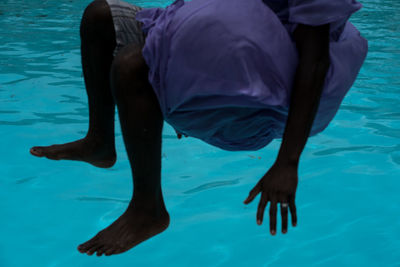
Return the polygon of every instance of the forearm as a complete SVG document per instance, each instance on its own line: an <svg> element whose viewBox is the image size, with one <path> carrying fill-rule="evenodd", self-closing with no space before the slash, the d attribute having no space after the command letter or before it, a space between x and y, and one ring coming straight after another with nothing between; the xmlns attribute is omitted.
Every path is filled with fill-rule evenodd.
<svg viewBox="0 0 400 267"><path fill-rule="evenodd" d="M288 162L297 164L304 148L311 130L312 126L318 107L327 71L329 67L329 61L325 59L321 59L320 61L313 63L310 69L304 65L300 65L298 68L292 93L288 117L278 157L278 162Z"/></svg>
<svg viewBox="0 0 400 267"><path fill-rule="evenodd" d="M329 39L325 38L311 43L305 42L298 44L299 54L299 63L294 81L294 85L291 96L288 116L281 146L277 159L278 162L293 163L297 165L310 133L319 104L326 75L330 65L329 58ZM326 34L330 27L320 30L320 34Z"/></svg>

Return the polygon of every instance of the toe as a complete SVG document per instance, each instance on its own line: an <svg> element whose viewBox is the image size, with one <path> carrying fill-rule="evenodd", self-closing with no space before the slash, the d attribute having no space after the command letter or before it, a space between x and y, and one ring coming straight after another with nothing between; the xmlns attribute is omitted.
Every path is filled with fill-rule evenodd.
<svg viewBox="0 0 400 267"><path fill-rule="evenodd" d="M101 247L97 250L97 254L95 255L99 256L102 256L106 250L107 250L111 247L107 246L103 246Z"/></svg>
<svg viewBox="0 0 400 267"><path fill-rule="evenodd" d="M85 243L80 245L79 245L77 249L78 249L78 251L82 253L86 253L86 252L88 248L88 247L87 243Z"/></svg>
<svg viewBox="0 0 400 267"><path fill-rule="evenodd" d="M94 244L91 248L87 249L86 253L89 255L93 255L96 251L100 250L104 245L105 244Z"/></svg>
<svg viewBox="0 0 400 267"><path fill-rule="evenodd" d="M121 246L116 246L112 253L115 254L119 254L124 252L128 250L127 248L119 247Z"/></svg>
<svg viewBox="0 0 400 267"><path fill-rule="evenodd" d="M103 253L107 256L113 255L116 250L116 248L114 247L112 247L110 248Z"/></svg>
<svg viewBox="0 0 400 267"><path fill-rule="evenodd" d="M93 248L96 243L95 242L94 238L78 246L78 250L82 253L86 253L89 249Z"/></svg>
<svg viewBox="0 0 400 267"><path fill-rule="evenodd" d="M30 153L33 155L38 157L42 157L43 155L43 151L41 147L33 147L30 149Z"/></svg>

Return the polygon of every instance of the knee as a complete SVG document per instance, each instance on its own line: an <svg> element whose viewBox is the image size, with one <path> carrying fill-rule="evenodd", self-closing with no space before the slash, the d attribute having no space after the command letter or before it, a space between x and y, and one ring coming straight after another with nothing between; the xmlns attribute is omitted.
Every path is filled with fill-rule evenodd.
<svg viewBox="0 0 400 267"><path fill-rule="evenodd" d="M129 95L136 94L148 89L149 84L148 81L148 68L146 64L142 55L142 51L140 47L136 45L128 45L121 49L115 57L112 64L111 69L111 81L113 94L115 99L123 98Z"/></svg>
<svg viewBox="0 0 400 267"><path fill-rule="evenodd" d="M112 17L110 9L106 1L104 0L95 0L87 6L83 14L80 27L80 31L81 39L92 40L104 36L109 36L115 34L114 30Z"/></svg>

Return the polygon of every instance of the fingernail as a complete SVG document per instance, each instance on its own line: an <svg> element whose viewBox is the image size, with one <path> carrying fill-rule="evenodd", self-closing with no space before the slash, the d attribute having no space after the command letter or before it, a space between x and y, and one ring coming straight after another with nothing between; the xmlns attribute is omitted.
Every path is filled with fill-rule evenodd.
<svg viewBox="0 0 400 267"><path fill-rule="evenodd" d="M257 220L257 224L260 225L262 224L261 220Z"/></svg>
<svg viewBox="0 0 400 267"><path fill-rule="evenodd" d="M293 223L294 228L296 225L297 227L297 223Z"/></svg>
<svg viewBox="0 0 400 267"><path fill-rule="evenodd" d="M274 231L273 229L271 232L271 235L275 235L276 233L275 229Z"/></svg>
<svg viewBox="0 0 400 267"><path fill-rule="evenodd" d="M287 230L282 230L283 235L284 234L287 233Z"/></svg>

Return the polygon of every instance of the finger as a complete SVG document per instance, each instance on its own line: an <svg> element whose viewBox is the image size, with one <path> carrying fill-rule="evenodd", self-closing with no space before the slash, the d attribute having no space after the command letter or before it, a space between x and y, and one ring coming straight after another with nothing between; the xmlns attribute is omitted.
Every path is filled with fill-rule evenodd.
<svg viewBox="0 0 400 267"><path fill-rule="evenodd" d="M294 226L294 228L297 224L297 216L295 202L295 196L294 194L289 197L289 205L291 216L292 222L292 226Z"/></svg>
<svg viewBox="0 0 400 267"><path fill-rule="evenodd" d="M257 215L257 224L260 225L262 224L264 215L265 208L268 202L268 198L267 193L262 193L261 195L261 199L258 206Z"/></svg>
<svg viewBox="0 0 400 267"><path fill-rule="evenodd" d="M252 201L253 201L256 196L257 196L260 191L260 186L258 183L250 192L248 197L247 198L244 202L244 204L248 204Z"/></svg>
<svg viewBox="0 0 400 267"><path fill-rule="evenodd" d="M280 206L281 210L282 224L282 233L286 234L285 233L287 232L288 224L288 202L287 197L282 196L281 198L281 202Z"/></svg>
<svg viewBox="0 0 400 267"><path fill-rule="evenodd" d="M182 138L182 134L178 133L177 134L177 138L180 139Z"/></svg>
<svg viewBox="0 0 400 267"><path fill-rule="evenodd" d="M270 196L271 203L269 212L270 218L270 229L271 235L275 235L276 233L276 225L277 215L276 217L277 211L277 198L275 194L272 194L272 196Z"/></svg>

